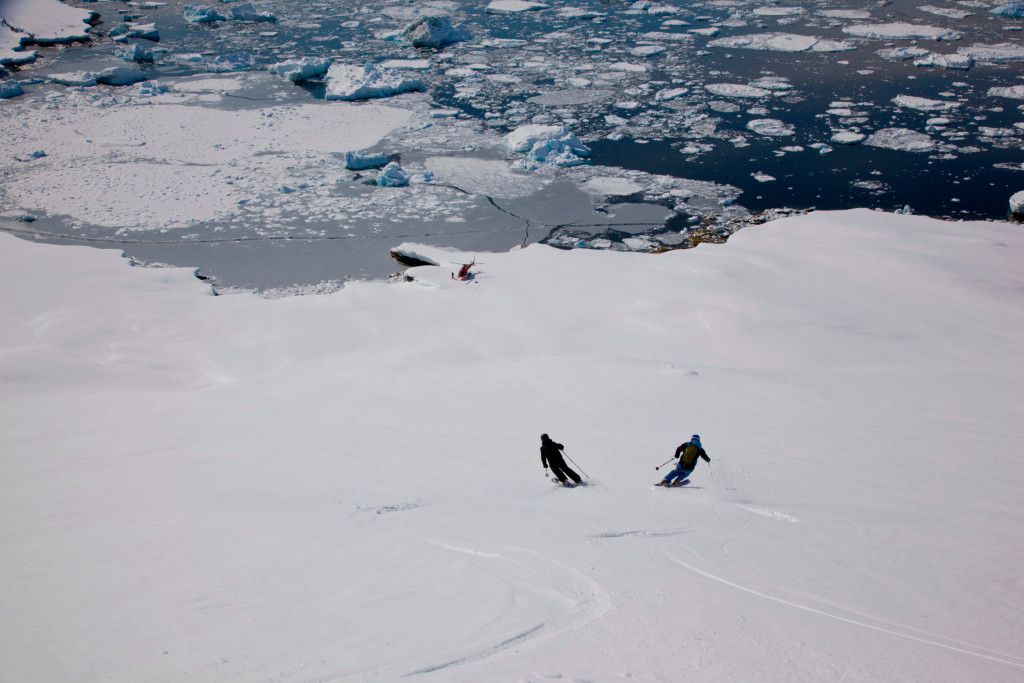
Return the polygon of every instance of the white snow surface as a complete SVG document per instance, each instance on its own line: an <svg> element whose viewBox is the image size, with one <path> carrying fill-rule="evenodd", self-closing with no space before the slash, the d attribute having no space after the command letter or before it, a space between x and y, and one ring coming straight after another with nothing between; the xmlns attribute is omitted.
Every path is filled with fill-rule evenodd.
<svg viewBox="0 0 1024 683"><path fill-rule="evenodd" d="M468 285L449 273L474 255L412 245L446 267L413 268L411 284L353 283L330 295L268 300L249 295L216 297L186 269L134 269L114 251L40 245L0 233L0 472L0 679L14 681L394 681L646 680L651 681L1011 681L1024 675L1023 469L1024 232L1003 222L954 222L857 210L803 215L747 228L723 244L653 255L530 247L478 258ZM698 466L689 489L654 489L657 466L696 431L713 459ZM544 478L537 451L541 432L549 433L590 478L587 488L556 489Z"/></svg>

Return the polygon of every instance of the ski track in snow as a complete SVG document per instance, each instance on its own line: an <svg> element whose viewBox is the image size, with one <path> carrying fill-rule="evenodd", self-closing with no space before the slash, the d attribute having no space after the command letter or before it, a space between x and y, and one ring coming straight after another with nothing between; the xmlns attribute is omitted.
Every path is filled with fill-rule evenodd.
<svg viewBox="0 0 1024 683"><path fill-rule="evenodd" d="M674 557L668 556L671 560L685 569L708 579L769 601L866 629L958 653L1019 668L1024 670L1024 661L1011 659L1012 655L999 652L991 655L978 651L986 648L971 644L962 643L955 645L941 642L937 639L950 640L945 637L930 633L928 638L921 637L860 621L771 595L728 580L698 568Z"/></svg>
<svg viewBox="0 0 1024 683"><path fill-rule="evenodd" d="M799 519L789 514L764 508L738 504L737 505L740 509L776 521L782 521L790 523L798 523Z"/></svg>

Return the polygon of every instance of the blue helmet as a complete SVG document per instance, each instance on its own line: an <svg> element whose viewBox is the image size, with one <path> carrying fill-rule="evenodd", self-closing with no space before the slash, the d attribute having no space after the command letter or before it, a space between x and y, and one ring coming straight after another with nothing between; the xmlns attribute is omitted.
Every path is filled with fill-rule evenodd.
<svg viewBox="0 0 1024 683"><path fill-rule="evenodd" d="M700 443L700 439L699 435L696 434L692 435L691 440L693 442Z"/></svg>

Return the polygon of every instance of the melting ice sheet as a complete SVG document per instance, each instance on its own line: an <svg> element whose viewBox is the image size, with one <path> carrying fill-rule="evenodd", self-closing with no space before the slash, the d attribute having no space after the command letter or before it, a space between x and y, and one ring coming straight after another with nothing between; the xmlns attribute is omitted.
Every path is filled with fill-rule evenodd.
<svg viewBox="0 0 1024 683"><path fill-rule="evenodd" d="M649 251L720 240L779 211L864 206L957 218L1005 218L1008 199L1024 186L1024 114L1022 21L1012 13L951 2L837 10L825 2L759 3L606 2L581 0L569 7L533 2L361 2L334 7L284 0L265 6L186 7L182 2L138 3L121 12L108 3L41 1L0 7L0 134L8 142L0 162L0 225L12 232L42 239L119 246L140 260L195 266L222 284L274 288L386 276L395 269L387 249L407 239L473 251L501 250L541 240L559 246ZM524 150L506 143L536 129L566 131Z"/></svg>

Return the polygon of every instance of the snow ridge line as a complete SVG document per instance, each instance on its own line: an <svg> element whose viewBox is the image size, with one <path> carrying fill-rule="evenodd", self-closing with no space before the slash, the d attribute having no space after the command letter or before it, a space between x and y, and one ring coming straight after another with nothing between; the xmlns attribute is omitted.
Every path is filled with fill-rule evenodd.
<svg viewBox="0 0 1024 683"><path fill-rule="evenodd" d="M445 663L416 670L403 675L403 678L413 676L431 673L451 667L486 658L529 637L543 628L546 624L542 623L503 641L496 645L471 655L464 657Z"/></svg>
<svg viewBox="0 0 1024 683"><path fill-rule="evenodd" d="M722 584L762 598L804 611L871 630L959 653L1007 665L1024 669L1024 663L1003 658L1008 656L998 657L920 637L915 636L851 619L769 595L732 582L704 571L675 558L669 558L684 568L706 578Z"/></svg>

